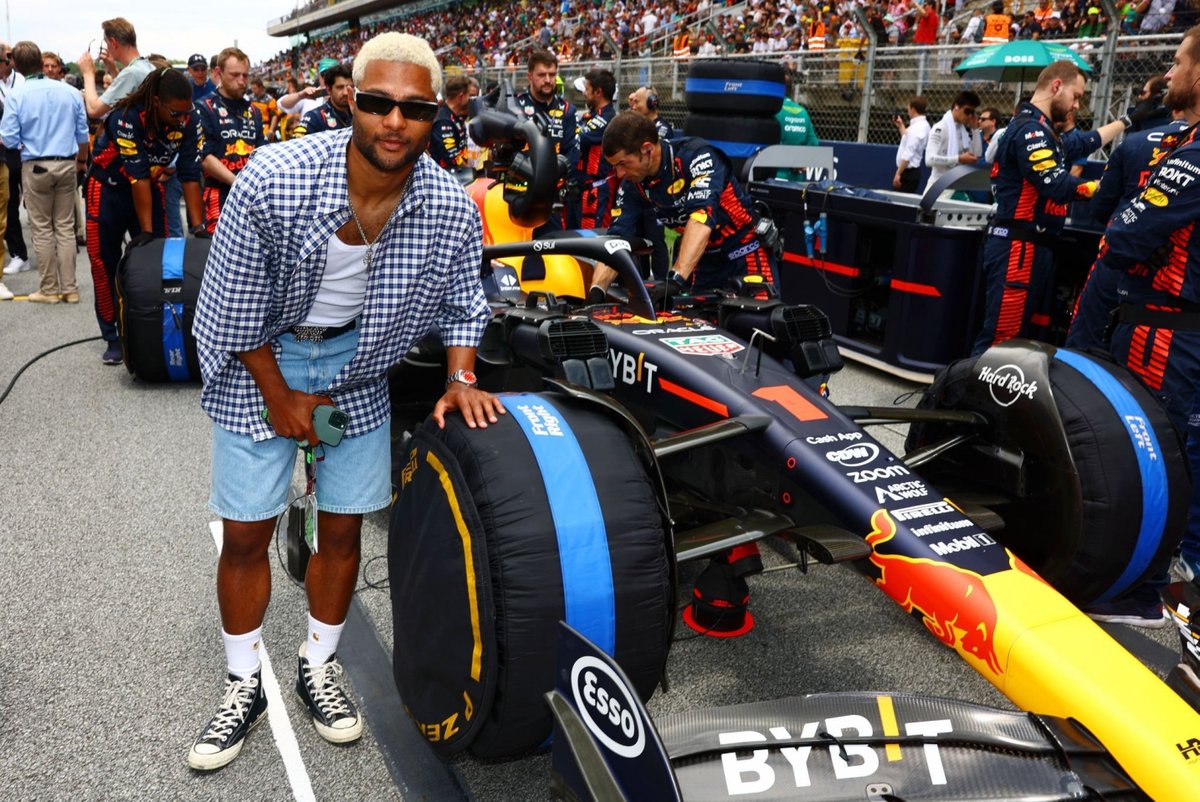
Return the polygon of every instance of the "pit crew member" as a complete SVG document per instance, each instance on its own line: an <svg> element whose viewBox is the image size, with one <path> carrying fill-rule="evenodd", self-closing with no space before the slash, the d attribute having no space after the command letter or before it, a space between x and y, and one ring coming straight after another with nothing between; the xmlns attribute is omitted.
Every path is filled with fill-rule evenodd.
<svg viewBox="0 0 1200 802"><path fill-rule="evenodd" d="M355 59L352 127L263 149L235 183L216 235L197 304L194 328L204 381L200 404L213 420L211 509L223 518L223 546L217 569L217 588L228 673L221 704L188 753L189 766L202 770L216 769L237 757L247 733L267 711L259 660L262 625L270 594L270 545L277 517L285 508L299 440L318 443L312 415L317 406L333 404L349 417L344 439L315 464L316 543L307 568L308 633L299 651L297 688L321 737L339 744L359 739L364 722L347 692L336 650L357 579L362 515L390 504L390 447L387 369L436 323L447 348L449 378L432 416L442 426L447 412L457 409L471 428L495 422L503 410L497 399L473 387L475 349L490 315L479 277L482 230L478 211L459 185L426 155L442 77L439 63L424 39L388 32L366 42Z"/></svg>
<svg viewBox="0 0 1200 802"><path fill-rule="evenodd" d="M93 161L86 180L87 245L95 291L95 308L101 335L108 345L101 361L113 366L123 359L115 323L115 270L124 250L126 233L132 237L131 248L167 234L161 178L174 158L181 182L192 234L204 234L199 182L200 176L199 126L192 102L190 80L169 66L152 72L138 89L118 102L105 121L96 141Z"/></svg>
<svg viewBox="0 0 1200 802"><path fill-rule="evenodd" d="M518 94L515 99L526 116L537 121L553 142L556 154L565 157L568 164L573 164L578 157L577 149L576 112L573 106L555 91L558 67L557 57L550 51L538 48L532 51L529 58L527 72L529 86L527 90ZM562 215L552 214L547 222L532 231L535 237L563 229ZM564 180L561 187L565 190L566 184Z"/></svg>
<svg viewBox="0 0 1200 802"><path fill-rule="evenodd" d="M446 79L443 95L445 100L435 119L429 149L431 157L444 169L452 170L472 167L467 126L470 99L479 95L479 85L475 79L459 75Z"/></svg>
<svg viewBox="0 0 1200 802"><path fill-rule="evenodd" d="M292 128L291 138L299 138L309 134L350 127L352 114L349 98L353 88L351 69L347 65L338 64L326 69L321 74L328 96L325 102L304 114L297 125Z"/></svg>
<svg viewBox="0 0 1200 802"><path fill-rule="evenodd" d="M660 140L669 139L675 135L675 128L659 113L660 105L660 99L656 89L651 86L642 85L635 90L628 96L629 109L642 114L655 123Z"/></svg>
<svg viewBox="0 0 1200 802"><path fill-rule="evenodd" d="M203 169L207 180L203 192L205 227L210 234L215 231L222 207L237 176L246 165L255 149L265 144L263 120L257 108L244 98L249 68L248 56L238 48L230 47L220 53L214 74L218 89L195 103L203 137L201 147Z"/></svg>
<svg viewBox="0 0 1200 802"><path fill-rule="evenodd" d="M617 115L604 133L603 152L621 183L615 203L609 234L631 238L644 209L653 207L661 224L673 227L682 234L674 266L656 292L659 297L684 292L697 292L726 287L731 278L752 274L773 282L774 263L772 235L779 236L768 219L760 222L745 191L735 177L725 155L702 139L687 136L661 143L653 123L637 112L627 111ZM600 302L616 274L610 267L597 264L588 300ZM756 227L764 234L761 242Z"/></svg>
<svg viewBox="0 0 1200 802"><path fill-rule="evenodd" d="M258 111L263 121L264 141L268 143L273 142L282 115L278 108L277 102L273 96L266 91L265 84L261 78L254 78L251 82L251 92L247 99Z"/></svg>
<svg viewBox="0 0 1200 802"><path fill-rule="evenodd" d="M571 202L568 207L568 228L594 229L607 227L610 221L614 184L611 165L603 158L602 145L604 131L615 115L616 109L612 102L616 87L613 72L595 68L574 83L583 93L589 109L578 120L578 157L572 172L571 181L572 185Z"/></svg>
<svg viewBox="0 0 1200 802"><path fill-rule="evenodd" d="M1098 188L1090 203L1090 210L1095 220L1106 224L1119 205L1132 200L1140 193L1153 170L1168 152L1161 146L1164 136L1184 130L1189 125L1180 112L1175 112L1178 118L1161 127L1129 133L1111 154ZM1078 297L1065 345L1073 349L1108 348L1105 334L1111 313L1119 304L1117 289L1119 275L1118 271L1096 271L1093 266Z"/></svg>
<svg viewBox="0 0 1200 802"><path fill-rule="evenodd" d="M670 264L663 226L659 224L654 210L648 207L643 213L642 221L635 234L643 236L653 242L653 249L650 259L650 273L657 281L665 280ZM659 114L660 98L654 86L639 86L627 97L630 109L643 115L653 122L661 142L676 137L676 132L670 122Z"/></svg>
<svg viewBox="0 0 1200 802"><path fill-rule="evenodd" d="M1098 182L1085 182L1069 174L1069 163L1078 156L1095 150L1132 124L1126 117L1074 138L1063 152L1053 124L1065 122L1069 111L1076 110L1086 84L1083 72L1070 61L1058 61L1042 70L1031 101L1020 104L1000 143L990 172L996 209L983 249L983 276L985 284L984 322L971 352L975 356L995 344L1019 336L1046 339L1049 329L1054 267L1052 244L1062 229L1070 201L1089 198Z"/></svg>
<svg viewBox="0 0 1200 802"><path fill-rule="evenodd" d="M1181 132L1165 135L1160 146L1170 153L1158 163L1138 197L1118 208L1108 226L1094 270L1117 270L1120 307L1110 346L1112 356L1131 370L1159 397L1181 433L1185 432L1193 477L1200 468L1200 404L1196 387L1200 386L1200 226L1200 139L1197 135L1200 106L1200 25L1188 29L1174 56L1174 64L1167 74L1168 90L1164 102L1173 111L1180 112L1190 127ZM1193 500L1177 566L1184 577L1194 581L1200 573L1200 489L1200 483L1194 483Z"/></svg>

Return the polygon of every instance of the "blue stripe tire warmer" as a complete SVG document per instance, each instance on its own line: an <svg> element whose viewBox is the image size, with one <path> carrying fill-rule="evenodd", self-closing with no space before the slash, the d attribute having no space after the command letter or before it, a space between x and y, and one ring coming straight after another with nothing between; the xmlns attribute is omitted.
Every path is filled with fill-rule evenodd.
<svg viewBox="0 0 1200 802"><path fill-rule="evenodd" d="M409 713L434 750L445 756L467 748L481 758L511 756L545 744L553 723L542 696L554 687L557 622L563 619L617 659L643 698L648 700L663 672L669 645L674 597L666 523L645 466L617 422L583 402L556 395L515 394L501 397L508 414L485 429L469 429L458 415L448 416L445 430L427 421L396 455L400 485L389 528L389 562L395 641L393 665L397 687Z"/></svg>
<svg viewBox="0 0 1200 802"><path fill-rule="evenodd" d="M1165 574L1169 560L1183 533L1191 493L1182 441L1156 399L1125 369L1100 356L1014 339L978 357L951 364L928 391L920 406L977 411L994 423L984 439L998 448L958 447L921 471L938 488L953 488L963 475L975 476L1011 502L993 506L1005 522L997 537L1079 607L1120 598L1144 582ZM946 436L944 425L914 425L905 447L910 450Z"/></svg>
<svg viewBox="0 0 1200 802"><path fill-rule="evenodd" d="M684 87L684 99L689 112L747 117L773 117L780 109L786 94L786 77L784 69L780 63L743 59L701 59L691 61Z"/></svg>
<svg viewBox="0 0 1200 802"><path fill-rule="evenodd" d="M139 379L151 382L174 382L199 381L200 373L195 343L191 333L193 316L209 248L209 240L173 238L154 240L147 244L127 251L118 266L118 328L128 369Z"/></svg>

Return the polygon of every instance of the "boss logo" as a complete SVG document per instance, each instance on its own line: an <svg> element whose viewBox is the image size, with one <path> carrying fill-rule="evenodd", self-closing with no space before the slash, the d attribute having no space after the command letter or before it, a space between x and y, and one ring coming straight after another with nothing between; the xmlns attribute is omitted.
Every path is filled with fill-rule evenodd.
<svg viewBox="0 0 1200 802"><path fill-rule="evenodd" d="M826 452L826 459L847 468L854 468L867 465L874 461L879 455L879 447L870 443L862 443L837 450Z"/></svg>
<svg viewBox="0 0 1200 802"><path fill-rule="evenodd" d="M630 691L607 664L594 657L583 656L574 663L571 673L571 687L576 705L588 729L612 752L626 758L634 758L641 754L645 746L645 734L642 723L636 712L635 702Z"/></svg>

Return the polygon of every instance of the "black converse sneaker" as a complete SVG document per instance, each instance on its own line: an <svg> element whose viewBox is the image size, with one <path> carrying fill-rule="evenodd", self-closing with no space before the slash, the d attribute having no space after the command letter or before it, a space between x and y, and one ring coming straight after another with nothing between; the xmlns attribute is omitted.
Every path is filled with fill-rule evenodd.
<svg viewBox="0 0 1200 802"><path fill-rule="evenodd" d="M241 750L246 736L262 719L267 707L267 700L261 685L261 670L245 680L231 673L226 680L224 697L217 712L194 743L188 755L188 766L198 770L212 770L222 767L236 758Z"/></svg>
<svg viewBox="0 0 1200 802"><path fill-rule="evenodd" d="M307 660L307 640L299 649L299 674L295 689L310 710L316 730L326 740L335 743L348 743L361 737L363 723L362 719L344 687L344 669L334 654L324 664L313 666Z"/></svg>

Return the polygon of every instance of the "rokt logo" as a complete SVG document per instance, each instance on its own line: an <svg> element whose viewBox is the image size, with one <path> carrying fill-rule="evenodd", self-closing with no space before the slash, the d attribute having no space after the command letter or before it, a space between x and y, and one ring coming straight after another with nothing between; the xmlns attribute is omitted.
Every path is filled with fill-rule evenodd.
<svg viewBox="0 0 1200 802"><path fill-rule="evenodd" d="M612 752L626 758L635 758L643 752L646 738L631 692L607 664L595 657L585 656L575 661L571 671L571 687L576 705L588 729Z"/></svg>
<svg viewBox="0 0 1200 802"><path fill-rule="evenodd" d="M999 406L1006 407L1010 406L1022 397L1033 398L1038 388L1037 381L1027 382L1021 368L1013 364L1006 364L994 369L985 366L980 369L977 379L988 385L991 397Z"/></svg>

